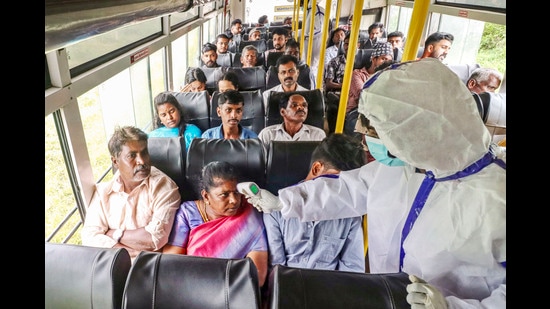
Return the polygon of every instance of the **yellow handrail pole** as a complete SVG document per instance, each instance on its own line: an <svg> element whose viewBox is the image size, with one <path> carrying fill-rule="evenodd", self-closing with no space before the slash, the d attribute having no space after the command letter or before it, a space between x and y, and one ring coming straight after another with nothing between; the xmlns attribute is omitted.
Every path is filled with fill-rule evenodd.
<svg viewBox="0 0 550 309"><path fill-rule="evenodd" d="M352 73L354 64L355 56L357 52L357 46L359 29L361 22L357 20L357 16L362 16L363 0L357 0L355 3L354 14L356 21L352 22L352 25L347 54L346 55L346 63L342 87L340 97L335 129L335 133L342 133L344 124L347 102L348 99Z"/></svg>
<svg viewBox="0 0 550 309"><path fill-rule="evenodd" d="M325 48L325 44L322 44L321 47L319 61L317 76L316 83L316 89L322 89L323 81L324 70ZM328 29L330 21L331 4L332 0L325 0L325 9L324 26L322 32L322 42L326 42L328 34Z"/></svg>
<svg viewBox="0 0 550 309"><path fill-rule="evenodd" d="M410 26L407 34L405 46L401 62L403 62L417 59L416 58L417 52L424 27L428 13L428 11L430 4L430 0L415 0L413 6L413 10L412 10Z"/></svg>
<svg viewBox="0 0 550 309"><path fill-rule="evenodd" d="M304 46L305 36L305 31L307 19L307 15L306 17L307 12L308 0L306 0L304 1L304 5L302 8L302 24L300 41L301 55L305 50ZM305 54L303 58L301 59L303 59L307 58L307 54ZM311 0L313 1L315 0Z"/></svg>
<svg viewBox="0 0 550 309"><path fill-rule="evenodd" d="M313 39L315 20L317 5L316 0L312 0L311 16L308 41L308 45L307 52L308 50L306 61L307 66L311 66L311 61L313 50L312 52L313 43L314 37Z"/></svg>

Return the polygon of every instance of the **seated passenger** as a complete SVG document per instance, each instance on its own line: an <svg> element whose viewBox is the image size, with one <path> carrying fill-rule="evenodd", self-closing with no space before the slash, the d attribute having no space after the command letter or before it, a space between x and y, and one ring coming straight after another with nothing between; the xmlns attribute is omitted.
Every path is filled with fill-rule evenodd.
<svg viewBox="0 0 550 309"><path fill-rule="evenodd" d="M257 22L256 27L268 27L269 25L268 17L267 15L263 15L258 18L258 24Z"/></svg>
<svg viewBox="0 0 550 309"><path fill-rule="evenodd" d="M81 233L82 239L82 245L106 248L123 248L127 249L133 261L141 251L160 251L167 241L181 197L177 185L171 178L151 164L151 159L148 151L147 134L138 128L130 126L116 127L108 143L112 163L116 171L111 180L97 184L88 208Z"/></svg>
<svg viewBox="0 0 550 309"><path fill-rule="evenodd" d="M264 214L264 222L268 238L270 267L279 264L292 267L360 272L365 273L365 262L362 217L358 216L343 219L306 221L301 222L299 218L283 218L280 210ZM365 151L359 142L344 134L329 134L316 148L311 155L310 170L305 181L314 181L318 178L334 176L340 172L359 168L366 163Z"/></svg>
<svg viewBox="0 0 550 309"><path fill-rule="evenodd" d="M203 67L207 67L211 68L220 67L217 62L218 55L217 52L217 46L211 43L207 43L203 45L201 52L201 59L203 63Z"/></svg>
<svg viewBox="0 0 550 309"><path fill-rule="evenodd" d="M259 285L263 285L267 275L268 253L267 240L261 214L249 204L237 190L238 173L235 167L229 163L220 161L213 161L203 167L201 182L202 186L201 199L183 202L176 213L174 223L167 243L163 249L162 253L169 253L221 258L243 258L250 257L258 270Z"/></svg>
<svg viewBox="0 0 550 309"><path fill-rule="evenodd" d="M261 31L257 28L253 28L249 33L248 40L251 41L256 41L261 39Z"/></svg>
<svg viewBox="0 0 550 309"><path fill-rule="evenodd" d="M330 39L327 45L327 47L325 51L325 66L326 68L328 64L333 58L337 56L340 48L341 42L343 42L345 38L346 34L346 30L342 28L335 28L331 33Z"/></svg>
<svg viewBox="0 0 550 309"><path fill-rule="evenodd" d="M283 21L283 25L286 26L292 27L292 17L288 16L286 17L285 17Z"/></svg>
<svg viewBox="0 0 550 309"><path fill-rule="evenodd" d="M245 67L253 67L257 66L258 51L256 47L252 45L246 45L243 49L240 57L240 61L242 65L243 69Z"/></svg>
<svg viewBox="0 0 550 309"><path fill-rule="evenodd" d="M384 27L383 23L379 22L375 22L368 27L368 31L369 37L360 47L362 49L369 49L374 48L374 45L379 42L383 42L385 40L381 39L381 38L385 30Z"/></svg>
<svg viewBox="0 0 550 309"><path fill-rule="evenodd" d="M240 92L233 90L228 90L220 94L217 109L217 113L220 117L222 121L221 125L207 130L202 134L201 138L213 138L236 139L258 138L258 136L255 132L240 125L240 122L243 116L244 97Z"/></svg>
<svg viewBox="0 0 550 309"><path fill-rule="evenodd" d="M222 33L217 35L215 44L217 49L216 52L219 54L223 54L228 53L229 42L230 40L228 36L224 33Z"/></svg>
<svg viewBox="0 0 550 309"><path fill-rule="evenodd" d="M350 84L348 100L347 99L345 122L344 129L344 133L350 135L355 135L354 130L358 115L354 110L357 109L361 92L366 81L372 75L380 68L387 66L393 62L393 49L391 44L386 42L381 43L376 43L369 62L362 68L353 70Z"/></svg>
<svg viewBox="0 0 550 309"><path fill-rule="evenodd" d="M403 47L405 36L404 38L404 33L400 31L393 31L387 35L387 42L391 44L393 48L394 52L394 61L396 62L400 62L402 58L404 50L404 45Z"/></svg>
<svg viewBox="0 0 550 309"><path fill-rule="evenodd" d="M286 48L286 44L289 37L289 33L287 29L283 28L274 28L276 29L272 31L272 36L273 34L272 40L274 48L272 49L266 50L264 53L264 59L267 61L269 53L272 52L284 52Z"/></svg>
<svg viewBox="0 0 550 309"><path fill-rule="evenodd" d="M341 90L344 77L345 68L346 66L348 49L350 38L350 34L348 33L345 38L343 44L344 53L337 56L328 62L324 76L326 92L327 91L335 92L339 94ZM357 50L359 43L358 42L355 50Z"/></svg>
<svg viewBox="0 0 550 309"><path fill-rule="evenodd" d="M278 92L284 92L305 91L310 90L298 84L297 81L299 74L298 64L298 60L296 57L289 55L283 55L278 58L276 65L277 71L280 84L264 91L263 94L263 98L265 109L266 111L268 105L269 93L273 91Z"/></svg>
<svg viewBox="0 0 550 309"><path fill-rule="evenodd" d="M434 32L427 37L424 44L424 49L420 59L427 58L435 58L441 61L445 59L448 54L450 50L454 40L454 36L452 34L445 32Z"/></svg>
<svg viewBox="0 0 550 309"><path fill-rule="evenodd" d="M207 90L206 85L207 79L205 73L199 68L191 68L186 73L185 80L185 84L180 88L180 92L198 92L202 91Z"/></svg>
<svg viewBox="0 0 550 309"><path fill-rule="evenodd" d="M499 88L503 78L503 75L498 71L494 69L490 68L476 68L472 73L468 79L466 84L468 89L472 92L476 93L489 92L495 92L495 90Z"/></svg>
<svg viewBox="0 0 550 309"><path fill-rule="evenodd" d="M239 90L239 85L238 78L237 74L233 71L228 70L223 74L217 82L217 88L218 92L224 92L228 90Z"/></svg>
<svg viewBox="0 0 550 309"><path fill-rule="evenodd" d="M325 131L317 127L303 123L306 119L308 115L308 103L302 95L298 94L290 94L282 97L279 103L279 107L280 113L283 118L283 123L269 126L261 130L258 135L264 147L266 156L269 152L270 142L274 140L291 141L312 141L321 140L326 137Z"/></svg>
<svg viewBox="0 0 550 309"><path fill-rule="evenodd" d="M161 92L154 98L154 102L156 110L154 125L154 130L148 133L148 137L171 137L184 136L186 149L187 151L192 140L196 137L201 137L202 132L196 125L185 122L183 118L183 111L181 106L173 95L169 92Z"/></svg>

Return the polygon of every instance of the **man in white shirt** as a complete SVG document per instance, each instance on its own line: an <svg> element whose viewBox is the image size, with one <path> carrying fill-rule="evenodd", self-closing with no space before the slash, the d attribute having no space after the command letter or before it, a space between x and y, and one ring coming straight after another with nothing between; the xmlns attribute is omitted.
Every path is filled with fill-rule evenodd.
<svg viewBox="0 0 550 309"><path fill-rule="evenodd" d="M266 112L268 107L269 101L269 95L271 91L280 92L306 91L310 90L298 84L297 81L299 74L298 66L298 62L297 58L291 55L281 55L277 61L276 66L279 80L281 84L273 87L263 92L263 99Z"/></svg>
<svg viewBox="0 0 550 309"><path fill-rule="evenodd" d="M127 249L133 261L140 251L159 251L167 243L174 219L175 213L179 206L181 197L176 183L169 177L151 164L147 141L148 135L137 127L127 126L122 128L117 127L108 144L113 166L117 169L112 180L98 184L88 208L81 233L82 245L107 248L123 248Z"/></svg>
<svg viewBox="0 0 550 309"><path fill-rule="evenodd" d="M280 113L283 118L283 123L269 126L261 130L258 136L264 147L266 156L268 154L270 142L274 140L291 141L312 141L323 140L326 136L325 131L317 127L302 123L306 120L308 113L308 103L302 95L298 94L291 94L287 95L284 95L279 102L279 107Z"/></svg>

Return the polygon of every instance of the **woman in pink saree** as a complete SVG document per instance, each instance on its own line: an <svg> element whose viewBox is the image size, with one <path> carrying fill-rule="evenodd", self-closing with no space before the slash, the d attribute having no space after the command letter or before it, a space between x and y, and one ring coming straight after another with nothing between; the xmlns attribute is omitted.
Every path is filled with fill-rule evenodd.
<svg viewBox="0 0 550 309"><path fill-rule="evenodd" d="M227 258L241 258L250 257L257 268L260 286L264 284L267 275L268 261L268 251L267 238L262 216L237 190L238 174L235 167L229 163L215 160L204 167L202 173L202 182L201 199L183 202L177 211L168 242L163 248L163 253L171 253L210 257Z"/></svg>

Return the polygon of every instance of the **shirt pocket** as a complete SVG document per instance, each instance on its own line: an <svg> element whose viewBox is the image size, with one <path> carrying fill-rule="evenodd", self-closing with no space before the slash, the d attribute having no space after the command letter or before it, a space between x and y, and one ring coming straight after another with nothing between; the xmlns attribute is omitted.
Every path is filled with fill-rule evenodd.
<svg viewBox="0 0 550 309"><path fill-rule="evenodd" d="M320 268L324 265L334 264L338 259L341 251L345 243L346 238L337 238L333 236L327 235L322 235L322 236L319 242L319 246L316 250L321 253L319 256L317 263Z"/></svg>

